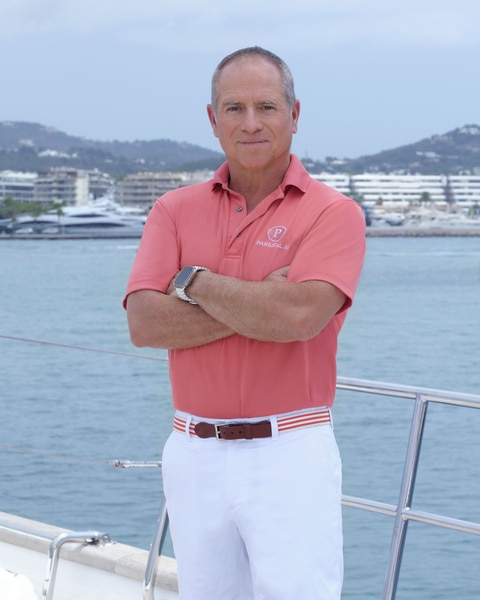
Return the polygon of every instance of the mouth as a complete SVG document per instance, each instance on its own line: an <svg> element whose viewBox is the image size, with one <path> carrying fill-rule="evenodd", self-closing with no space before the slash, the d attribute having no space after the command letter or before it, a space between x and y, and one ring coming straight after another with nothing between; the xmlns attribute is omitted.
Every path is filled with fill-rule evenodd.
<svg viewBox="0 0 480 600"><path fill-rule="evenodd" d="M243 146L249 147L253 147L265 144L267 143L267 140L242 140L238 142L238 143Z"/></svg>

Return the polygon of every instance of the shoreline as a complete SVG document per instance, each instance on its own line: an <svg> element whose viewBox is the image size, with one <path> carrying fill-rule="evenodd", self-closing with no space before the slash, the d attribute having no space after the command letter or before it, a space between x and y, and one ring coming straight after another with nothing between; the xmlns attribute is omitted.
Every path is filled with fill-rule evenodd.
<svg viewBox="0 0 480 600"><path fill-rule="evenodd" d="M75 234L71 233L65 234L60 233L56 234L28 233L30 234L12 234L0 233L0 240L11 240L15 239L22 240L38 240L42 239L51 240L73 240L96 239L135 239L140 240L140 234L126 234L128 233L120 234L121 233L113 234L104 234L97 232L99 233L83 233Z"/></svg>
<svg viewBox="0 0 480 600"><path fill-rule="evenodd" d="M367 226L366 231L366 237L480 237L480 227L405 227L401 226L379 227L373 227ZM104 234L98 232L94 233L61 234L44 234L40 233L18 234L12 234L0 233L0 240L37 240L41 239L56 240L108 239L140 239L141 236L137 234Z"/></svg>
<svg viewBox="0 0 480 600"><path fill-rule="evenodd" d="M366 237L475 237L480 236L480 227L413 227L391 226L386 228L380 227L367 227Z"/></svg>

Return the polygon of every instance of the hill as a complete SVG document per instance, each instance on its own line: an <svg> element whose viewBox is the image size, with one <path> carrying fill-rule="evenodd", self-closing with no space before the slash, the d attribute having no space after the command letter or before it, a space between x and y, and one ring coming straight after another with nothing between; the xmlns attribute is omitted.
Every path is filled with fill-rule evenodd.
<svg viewBox="0 0 480 600"><path fill-rule="evenodd" d="M155 171L214 169L224 160L223 154L191 144L164 140L126 142L118 141L97 141L69 135L54 128L35 123L0 121L0 170L11 170L36 172L59 166L86 169L98 169L118 178L128 174L143 171Z"/></svg>
<svg viewBox="0 0 480 600"><path fill-rule="evenodd" d="M355 174L368 172L426 174L442 174L451 175L463 173L480 175L480 125L466 125L441 135L435 135L411 144L354 159L339 159L331 157L322 162L316 161L310 161L306 165L311 172L320 172L325 171L333 173L344 172Z"/></svg>
<svg viewBox="0 0 480 600"><path fill-rule="evenodd" d="M11 170L39 172L53 167L66 166L83 169L98 169L118 178L131 173L146 171L157 171L215 169L224 159L224 154L187 143L163 140L125 142L119 141L97 141L69 135L54 128L35 123L0 121L0 170ZM437 174L480 173L480 125L466 125L444 134L432 136L414 143L371 155L350 159L329 157L323 161L304 159L304 164L310 172L348 172L353 174L367 172Z"/></svg>

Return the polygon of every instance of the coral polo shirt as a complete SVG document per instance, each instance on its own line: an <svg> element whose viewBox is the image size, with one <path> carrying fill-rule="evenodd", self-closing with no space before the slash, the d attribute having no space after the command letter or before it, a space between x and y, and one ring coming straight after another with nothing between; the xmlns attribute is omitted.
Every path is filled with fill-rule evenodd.
<svg viewBox="0 0 480 600"><path fill-rule="evenodd" d="M272 415L310 407L333 405L335 391L337 337L353 299L365 253L365 219L357 203L310 177L297 157L293 154L282 184L247 215L245 199L228 188L229 171L226 163L220 167L212 180L169 192L157 200L149 215L129 279L126 295L144 288L165 292L176 273L185 265L201 265L219 274L260 282L274 270L289 265L288 279L292 281L323 280L339 288L347 297L346 303L319 334L311 340L285 343L259 341L238 335L193 348L168 351L174 408L205 418L233 419Z"/></svg>

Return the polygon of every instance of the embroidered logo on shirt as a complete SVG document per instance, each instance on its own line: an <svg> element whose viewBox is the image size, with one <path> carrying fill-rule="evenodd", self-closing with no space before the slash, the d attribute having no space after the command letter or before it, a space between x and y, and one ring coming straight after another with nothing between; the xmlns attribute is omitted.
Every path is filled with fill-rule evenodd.
<svg viewBox="0 0 480 600"><path fill-rule="evenodd" d="M282 226L271 227L267 232L267 235L270 241L274 242L279 242L284 236L287 230L286 227Z"/></svg>
<svg viewBox="0 0 480 600"><path fill-rule="evenodd" d="M281 244L280 242L284 237L288 229L284 226L275 226L268 229L267 233L268 241L257 240L256 244L262 246L267 247L278 248L287 250L289 246Z"/></svg>

